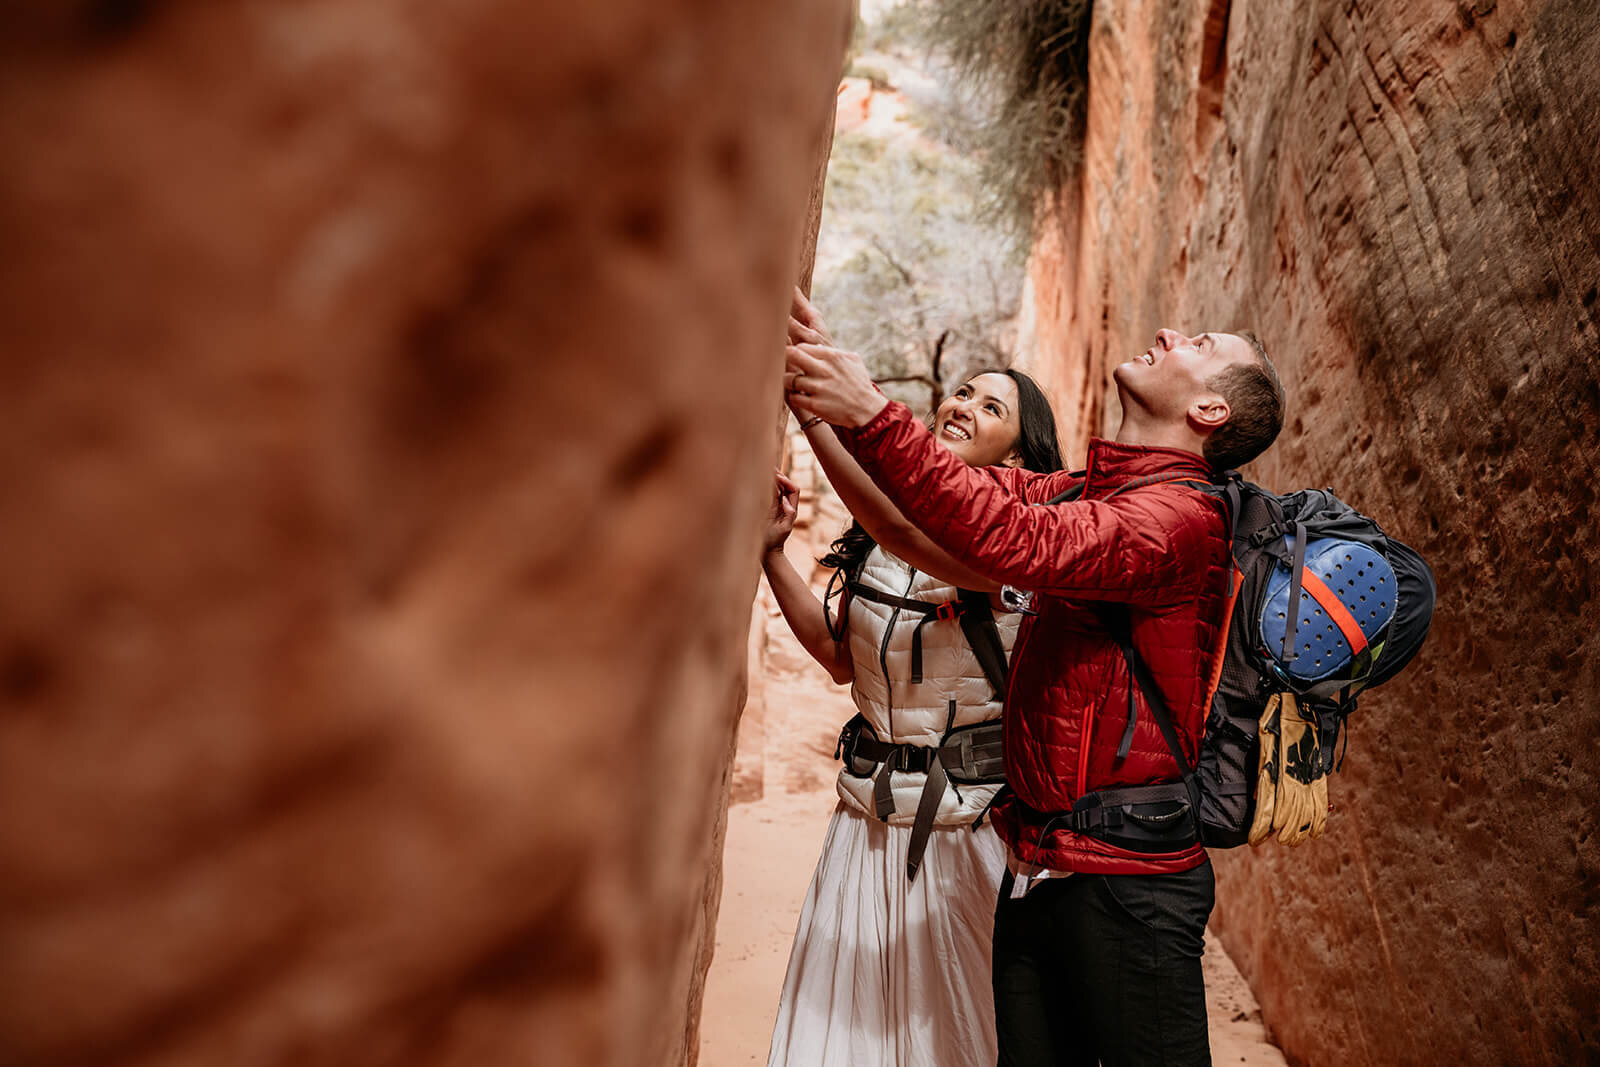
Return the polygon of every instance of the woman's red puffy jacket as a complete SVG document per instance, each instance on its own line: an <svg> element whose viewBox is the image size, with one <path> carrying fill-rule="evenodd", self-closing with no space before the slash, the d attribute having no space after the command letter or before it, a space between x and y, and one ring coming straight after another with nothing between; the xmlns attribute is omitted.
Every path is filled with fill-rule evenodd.
<svg viewBox="0 0 1600 1067"><path fill-rule="evenodd" d="M1232 568L1223 505L1200 489L1172 482L1142 483L1154 475L1209 480L1210 468L1201 456L1182 450L1092 441L1085 471L1044 475L1008 468L973 469L938 444L905 406L893 402L864 427L840 435L860 463L906 517L948 553L997 582L1033 592L1036 615L1025 622L1015 648L1004 715L1007 778L1013 794L993 809L994 826L1021 860L1059 870L1095 873L1159 873L1186 870L1205 860L1200 845L1160 856L1134 853L1056 826L1040 841L1049 814L1069 811L1080 796L1093 790L1179 780L1180 773L1142 696L1137 694L1138 721L1127 757L1115 758L1126 724L1131 680L1125 660L1085 601L1121 602L1130 608L1133 641L1173 714L1181 743L1193 764L1221 652ZM1082 481L1081 499L1047 508L1040 505Z"/></svg>

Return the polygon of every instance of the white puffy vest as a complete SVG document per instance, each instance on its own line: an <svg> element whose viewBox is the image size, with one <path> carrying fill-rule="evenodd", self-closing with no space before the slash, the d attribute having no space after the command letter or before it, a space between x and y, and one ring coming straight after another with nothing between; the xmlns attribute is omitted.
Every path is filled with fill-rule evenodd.
<svg viewBox="0 0 1600 1067"><path fill-rule="evenodd" d="M948 726L960 727L998 719L1002 708L957 619L933 619L921 629L923 681L911 683L913 634L923 615L853 597L848 606L848 641L854 669L852 695L859 711L881 740L937 747ZM959 599L956 588L921 572L879 547L872 549L858 579L862 584L894 596L937 603ZM999 786L948 784L935 821L936 826L968 825L983 811ZM893 824L912 824L926 778L925 773L891 772L895 809L888 821ZM846 767L838 777L838 793L846 803L871 816L873 812L873 779L853 776ZM996 610L994 614L1001 642L1009 658L1021 618L1018 614Z"/></svg>

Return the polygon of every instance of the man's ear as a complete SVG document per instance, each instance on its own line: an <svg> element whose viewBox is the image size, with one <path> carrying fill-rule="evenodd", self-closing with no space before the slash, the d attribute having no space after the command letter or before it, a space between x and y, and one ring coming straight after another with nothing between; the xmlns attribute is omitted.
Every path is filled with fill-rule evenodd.
<svg viewBox="0 0 1600 1067"><path fill-rule="evenodd" d="M1200 396L1191 404L1186 414L1191 425L1198 433L1209 434L1217 430L1228 421L1232 411L1223 396L1213 393Z"/></svg>

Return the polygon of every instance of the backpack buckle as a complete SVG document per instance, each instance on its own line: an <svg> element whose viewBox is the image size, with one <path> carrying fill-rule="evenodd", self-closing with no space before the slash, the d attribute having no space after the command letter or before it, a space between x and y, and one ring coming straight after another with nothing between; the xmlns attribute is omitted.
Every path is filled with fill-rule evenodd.
<svg viewBox="0 0 1600 1067"><path fill-rule="evenodd" d="M938 619L945 621L957 620L964 612L964 605L959 601L947 601L937 605L935 614Z"/></svg>
<svg viewBox="0 0 1600 1067"><path fill-rule="evenodd" d="M1001 601L1004 607L1011 611L1026 615L1036 615L1039 613L1031 606L1035 595L1031 592L1016 589L1010 586L1002 586L1001 593Z"/></svg>

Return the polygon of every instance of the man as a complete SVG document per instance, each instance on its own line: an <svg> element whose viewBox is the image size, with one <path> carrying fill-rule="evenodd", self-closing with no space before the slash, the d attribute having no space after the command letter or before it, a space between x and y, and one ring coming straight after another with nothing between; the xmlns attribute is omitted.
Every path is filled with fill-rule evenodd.
<svg viewBox="0 0 1600 1067"><path fill-rule="evenodd" d="M1283 422L1283 389L1259 342L1247 335L1160 331L1151 349L1116 368L1114 376L1124 414L1115 441L1093 440L1085 471L1044 475L1003 468L973 470L938 445L908 409L879 394L858 355L811 343L788 347L785 384L795 411L827 420L888 499L946 555L992 582L1033 592L1032 611L1016 644L1004 717L1008 795L991 811L994 826L1010 847L1012 874L995 916L994 986L1001 1064L1209 1064L1201 952L1214 889L1211 867L1177 801L1155 811L1123 807L1154 827L1176 817L1186 838L1117 831L1072 815L1075 804L1092 792L1180 781L1182 773L1107 627L1120 617L1170 712L1187 764L1193 766L1221 656L1232 575L1225 504L1191 484L1250 461L1272 442ZM1073 501L1040 507L1070 488L1078 492Z"/></svg>

